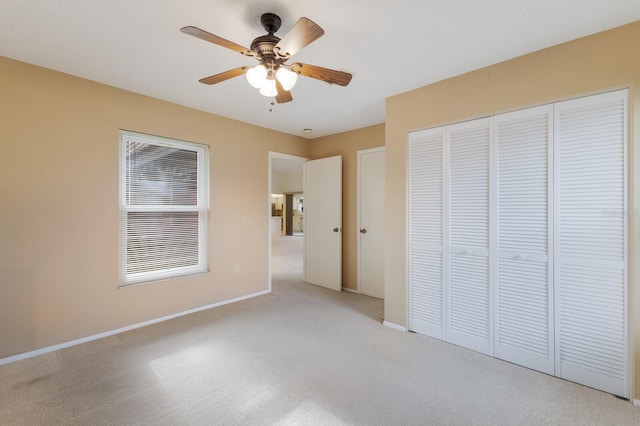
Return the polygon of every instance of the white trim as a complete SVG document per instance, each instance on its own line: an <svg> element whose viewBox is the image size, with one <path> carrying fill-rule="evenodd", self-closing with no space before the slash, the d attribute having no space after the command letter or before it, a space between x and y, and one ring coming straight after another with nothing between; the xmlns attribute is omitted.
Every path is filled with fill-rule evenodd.
<svg viewBox="0 0 640 426"><path fill-rule="evenodd" d="M360 294L360 291L356 289L346 288L348 287L342 287L342 290L348 292L356 294Z"/></svg>
<svg viewBox="0 0 640 426"><path fill-rule="evenodd" d="M70 341L47 347L4 358L0 358L0 365L3 365L31 358L48 353L78 345L118 334L169 320L179 317L195 313L217 307L264 295L270 293L269 289L258 292L219 302L177 313L150 320L124 327Z"/></svg>
<svg viewBox="0 0 640 426"><path fill-rule="evenodd" d="M631 348L631 332L630 319L631 301L629 286L629 271L631 267L629 264L629 238L630 222L629 215L625 213L623 216L623 221L624 231L623 235L624 277L624 317L625 363L625 370L626 372L625 383L629 399L634 395L635 374L632 374L635 370L634 356ZM623 197L623 212L629 212L629 150L629 130L630 126L629 119L629 90L626 88L620 91L623 102L623 112L624 116L623 127L623 168L624 172L623 177L623 184L624 188Z"/></svg>
<svg viewBox="0 0 640 426"><path fill-rule="evenodd" d="M359 232L361 228L361 189L362 155L366 152L362 151L357 151L357 165L356 197L357 195L356 204L356 230L355 228L356 236L356 290L359 294L361 290L361 271L362 267L361 254L361 238Z"/></svg>
<svg viewBox="0 0 640 426"><path fill-rule="evenodd" d="M640 407L640 400L636 399L633 400L633 405L637 407Z"/></svg>
<svg viewBox="0 0 640 426"><path fill-rule="evenodd" d="M381 146L372 148L367 149L359 150L357 152L359 155L377 152L382 151L386 151L386 146Z"/></svg>
<svg viewBox="0 0 640 426"><path fill-rule="evenodd" d="M411 206L410 199L410 189L411 185L410 174L411 144L410 146L411 136L411 132L408 132L404 141L405 156L404 157L404 186L405 190L404 197L404 211L405 215L404 220L404 272L405 306L405 321L407 328L412 327L411 318L411 306L410 301L411 297L410 272L411 226L411 217L410 210ZM388 176L385 175L385 197L386 197L386 183ZM387 223L385 219L385 235L387 232ZM387 197L385 199L385 209L387 209ZM385 285L386 287L386 273L387 271L385 267ZM385 266L387 256L385 252ZM386 302L384 311L386 314ZM386 166L386 158L385 160L385 168Z"/></svg>
<svg viewBox="0 0 640 426"><path fill-rule="evenodd" d="M271 209L273 200L272 199L271 188L272 190L272 163L273 153L268 151L268 173L267 180L268 178L267 211L268 224L267 228L268 232L267 241L267 278L268 290L272 291L272 276L271 264L272 252L271 248L272 244L272 211Z"/></svg>
<svg viewBox="0 0 640 426"><path fill-rule="evenodd" d="M403 332L407 332L407 328L403 326L398 325L394 323L384 320L383 323L383 325L392 329Z"/></svg>

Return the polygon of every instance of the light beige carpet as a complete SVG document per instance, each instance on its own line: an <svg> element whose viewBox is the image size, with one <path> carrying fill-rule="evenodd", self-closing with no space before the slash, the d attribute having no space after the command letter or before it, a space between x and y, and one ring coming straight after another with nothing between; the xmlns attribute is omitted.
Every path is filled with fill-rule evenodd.
<svg viewBox="0 0 640 426"><path fill-rule="evenodd" d="M0 425L245 425L294 424L309 425L639 425L640 410L613 396L416 334L399 332L381 325L383 306L380 300L344 292L338 293L301 282L301 257L282 255L300 253L301 237L283 237L274 239L274 277L272 294L180 318L31 359L0 367Z"/></svg>

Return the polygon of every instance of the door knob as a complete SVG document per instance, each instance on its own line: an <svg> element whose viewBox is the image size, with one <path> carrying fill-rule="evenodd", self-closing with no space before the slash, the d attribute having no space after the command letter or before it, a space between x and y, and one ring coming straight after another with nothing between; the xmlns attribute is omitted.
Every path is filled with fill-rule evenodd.
<svg viewBox="0 0 640 426"><path fill-rule="evenodd" d="M335 233L339 232L339 227L338 229L337 227L333 229L333 232L337 232Z"/></svg>
<svg viewBox="0 0 640 426"><path fill-rule="evenodd" d="M360 233L364 234L368 232L367 231L365 228L361 228L363 229L360 229Z"/></svg>

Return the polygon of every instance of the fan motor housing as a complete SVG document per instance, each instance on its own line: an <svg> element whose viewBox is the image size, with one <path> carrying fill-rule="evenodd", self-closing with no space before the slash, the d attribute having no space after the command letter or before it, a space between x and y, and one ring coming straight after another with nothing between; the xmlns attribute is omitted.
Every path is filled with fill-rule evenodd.
<svg viewBox="0 0 640 426"><path fill-rule="evenodd" d="M250 48L254 53L256 58L269 69L276 70L286 59L282 58L275 53L274 48L281 39L273 34L278 31L281 25L281 18L277 15L273 13L265 13L261 15L261 23L263 27L268 34L255 38L252 42Z"/></svg>
<svg viewBox="0 0 640 426"><path fill-rule="evenodd" d="M268 34L263 36L258 37L253 40L250 47L255 54L258 59L265 57L271 56L275 57L274 47L280 40L280 38L272 34Z"/></svg>
<svg viewBox="0 0 640 426"><path fill-rule="evenodd" d="M251 45L251 49L255 54L256 59L269 70L276 71L284 61L281 58L277 57L274 51L274 47L280 39L271 33L254 39Z"/></svg>

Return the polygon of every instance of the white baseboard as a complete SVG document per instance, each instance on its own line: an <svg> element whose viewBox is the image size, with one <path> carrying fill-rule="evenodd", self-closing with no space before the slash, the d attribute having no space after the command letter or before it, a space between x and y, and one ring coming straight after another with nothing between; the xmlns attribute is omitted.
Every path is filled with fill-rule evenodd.
<svg viewBox="0 0 640 426"><path fill-rule="evenodd" d="M383 320L383 325L398 331L406 332L407 330L407 328L403 326L398 325L394 323L389 322L385 320L384 322Z"/></svg>
<svg viewBox="0 0 640 426"><path fill-rule="evenodd" d="M640 407L640 400L636 399L633 400L633 405L637 407Z"/></svg>
<svg viewBox="0 0 640 426"><path fill-rule="evenodd" d="M357 290L351 288L343 287L342 286L342 290L348 292L358 294L360 294L361 293Z"/></svg>
<svg viewBox="0 0 640 426"><path fill-rule="evenodd" d="M0 358L0 365L8 364L14 362L34 357L66 348L96 340L150 325L187 315L217 307L264 295L270 293L269 289L262 291L200 307L177 313L146 321L136 324L101 333L43 348L4 358Z"/></svg>

